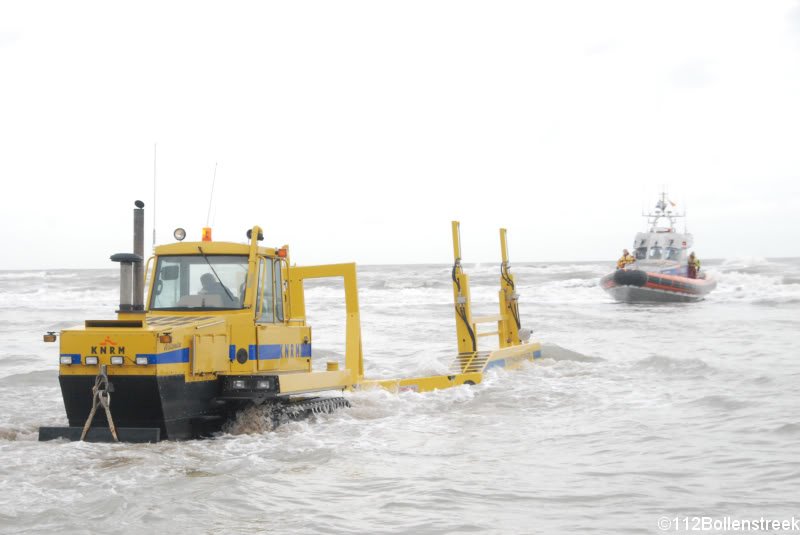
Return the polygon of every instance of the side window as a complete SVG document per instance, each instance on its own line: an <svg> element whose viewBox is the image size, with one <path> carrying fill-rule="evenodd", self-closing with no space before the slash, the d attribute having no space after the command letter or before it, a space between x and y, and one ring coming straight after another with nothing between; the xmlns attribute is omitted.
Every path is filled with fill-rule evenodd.
<svg viewBox="0 0 800 535"><path fill-rule="evenodd" d="M640 247L636 249L635 255L636 259L641 260L645 259L646 257L647 250L646 246L644 247Z"/></svg>
<svg viewBox="0 0 800 535"><path fill-rule="evenodd" d="M276 259L274 261L274 279L275 301L275 318L280 322L284 322L283 305L283 289L281 273L281 269L282 265L280 260Z"/></svg>
<svg viewBox="0 0 800 535"><path fill-rule="evenodd" d="M274 303L273 280L273 263L271 259L267 258L261 258L259 262L259 277L257 307L258 315L255 321L269 323L274 322Z"/></svg>
<svg viewBox="0 0 800 535"><path fill-rule="evenodd" d="M165 307L173 307L181 295L180 290L180 264L169 259L164 259L158 263L158 271L153 292L152 306L156 308Z"/></svg>

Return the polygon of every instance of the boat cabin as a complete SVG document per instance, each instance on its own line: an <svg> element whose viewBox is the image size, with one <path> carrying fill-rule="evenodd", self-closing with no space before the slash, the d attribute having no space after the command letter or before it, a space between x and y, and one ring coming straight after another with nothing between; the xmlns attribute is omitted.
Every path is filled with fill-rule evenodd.
<svg viewBox="0 0 800 535"><path fill-rule="evenodd" d="M633 249L633 253L637 261L664 261L685 262L688 257L688 250L692 247L693 241L692 235L687 233L677 233L672 230L666 229L662 231L660 229L656 232L649 232L637 233L634 242Z"/></svg>
<svg viewBox="0 0 800 535"><path fill-rule="evenodd" d="M667 198L666 192L662 192L660 198L652 212L641 214L648 219L649 231L637 233L633 246L634 255L637 261L670 262L685 263L688 258L688 250L693 246L693 238L691 234L685 231L682 233L676 232L675 225L677 219L685 216L685 214L673 211L675 204Z"/></svg>

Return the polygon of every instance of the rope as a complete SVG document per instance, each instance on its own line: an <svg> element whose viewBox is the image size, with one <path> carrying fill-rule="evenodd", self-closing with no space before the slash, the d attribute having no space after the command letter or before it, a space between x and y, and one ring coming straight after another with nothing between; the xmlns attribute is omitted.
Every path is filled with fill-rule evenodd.
<svg viewBox="0 0 800 535"><path fill-rule="evenodd" d="M80 441L84 441L90 427L94 418L99 404L104 409L112 436L115 442L119 442L110 409L110 395L108 378L105 366L102 366L99 374L97 375L95 383L92 389L93 398L92 407L81 434Z"/></svg>

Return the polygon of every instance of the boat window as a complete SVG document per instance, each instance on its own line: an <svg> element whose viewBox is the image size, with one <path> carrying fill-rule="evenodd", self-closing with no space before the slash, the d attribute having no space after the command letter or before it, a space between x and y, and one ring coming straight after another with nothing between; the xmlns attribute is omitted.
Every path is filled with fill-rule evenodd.
<svg viewBox="0 0 800 535"><path fill-rule="evenodd" d="M150 310L228 309L242 309L248 265L248 257L243 255L171 255L159 257L155 270L156 274L149 306Z"/></svg>
<svg viewBox="0 0 800 535"><path fill-rule="evenodd" d="M670 260L679 260L681 257L681 249L679 249L675 247L668 247L667 250L667 259Z"/></svg>
<svg viewBox="0 0 800 535"><path fill-rule="evenodd" d="M656 245L652 247L651 247L649 255L650 260L651 259L661 259L662 257L662 247Z"/></svg>
<svg viewBox="0 0 800 535"><path fill-rule="evenodd" d="M635 251L635 256L637 260L641 260L646 259L647 253L647 247L645 246L641 246L643 247L638 247Z"/></svg>

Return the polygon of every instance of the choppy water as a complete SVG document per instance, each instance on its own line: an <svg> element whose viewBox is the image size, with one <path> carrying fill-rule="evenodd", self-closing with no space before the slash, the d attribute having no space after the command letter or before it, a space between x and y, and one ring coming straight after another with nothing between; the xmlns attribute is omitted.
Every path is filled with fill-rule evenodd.
<svg viewBox="0 0 800 535"><path fill-rule="evenodd" d="M348 395L353 408L268 431L244 419L230 434L211 440L143 445L36 442L38 426L67 423L57 383L57 347L41 342L41 334L93 318L112 317L118 294L115 270L0 272L0 531L11 533L77 532L108 533L522 533L656 533L658 517L683 515L788 518L800 516L800 362L795 348L800 339L800 259L737 259L705 264L720 284L705 302L673 305L630 305L613 303L596 285L610 263L514 265L521 294L522 320L545 345L544 358L518 372L494 371L482 385L423 394L363 392ZM377 266L358 269L367 376L380 377L444 372L455 345L449 266ZM344 316L341 285L316 282L306 293L319 361L343 352ZM497 265L467 266L477 313L494 313L497 287Z"/></svg>

